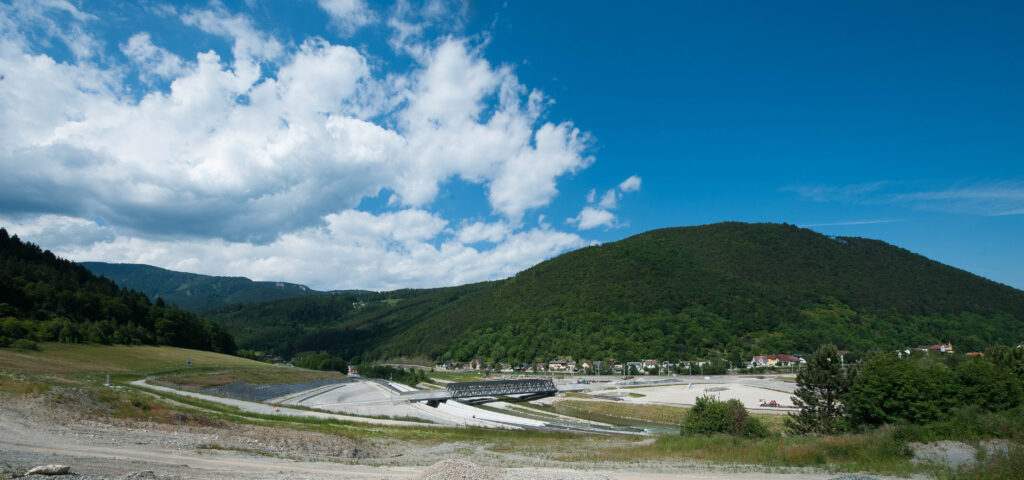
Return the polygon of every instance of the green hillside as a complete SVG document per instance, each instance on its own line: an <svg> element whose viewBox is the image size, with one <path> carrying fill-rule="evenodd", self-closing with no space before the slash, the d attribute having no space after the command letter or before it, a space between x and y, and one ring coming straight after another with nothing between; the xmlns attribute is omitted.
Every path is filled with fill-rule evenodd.
<svg viewBox="0 0 1024 480"><path fill-rule="evenodd" d="M579 357L654 358L698 357L718 353L740 358L752 353L809 352L822 342L833 342L844 348L861 351L951 341L962 349L979 349L991 344L1017 342L1024 334L1024 293L881 242L858 238L832 238L790 225L725 223L703 226L655 230L617 242L573 251L525 271L479 295L440 309L405 337L420 339L416 344L398 339L379 350L382 355L403 354L429 344L432 356L462 358L466 356L532 358L563 354Z"/></svg>
<svg viewBox="0 0 1024 480"><path fill-rule="evenodd" d="M173 271L153 266L137 264L118 264L99 262L80 262L96 275L101 275L122 286L142 292L152 299L161 298L167 303L192 311L197 311L218 306L237 303L254 303L321 294L302 285L280 282L253 281L243 277L231 277L211 276Z"/></svg>
<svg viewBox="0 0 1024 480"><path fill-rule="evenodd" d="M380 293L364 292L339 292L318 296L283 300L258 304L231 305L205 310L202 314L225 327L234 334L243 348L276 353L287 357L300 352L327 351L350 360L358 360L365 352L373 352L381 345L392 341L425 320L440 308L468 295L475 294L491 284L481 283L449 288L415 290L411 289Z"/></svg>
<svg viewBox="0 0 1024 480"><path fill-rule="evenodd" d="M233 338L225 329L194 314L160 302L153 304L142 293L118 287L113 281L98 277L76 263L61 259L33 244L23 242L0 227L0 345L28 346L33 342L166 345L234 354L235 346Z"/></svg>
<svg viewBox="0 0 1024 480"><path fill-rule="evenodd" d="M933 261L880 241L857 238L833 238L790 225L723 223L712 225L655 230L612 243L580 249L542 263L504 281L424 291L409 291L386 302L378 299L364 310L352 309L352 302L310 303L309 316L277 315L275 326L301 317L290 328L313 332L330 330L338 336L323 336L319 347L345 355L383 358L424 356L436 359L507 361L531 361L566 355L576 358L698 358L710 355L738 359L757 353L809 352L825 341L857 352L951 341L959 350L977 350L993 344L1013 344L1024 338L1024 292ZM301 311L310 299L296 299L255 307L242 307L210 316L235 332L242 320L252 332L269 319L264 308ZM296 344L296 338L278 329L277 349Z"/></svg>

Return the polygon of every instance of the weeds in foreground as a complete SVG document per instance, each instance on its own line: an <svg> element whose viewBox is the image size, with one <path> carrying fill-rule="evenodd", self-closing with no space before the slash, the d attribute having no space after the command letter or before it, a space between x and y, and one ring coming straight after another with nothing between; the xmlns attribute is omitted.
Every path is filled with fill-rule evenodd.
<svg viewBox="0 0 1024 480"><path fill-rule="evenodd" d="M1024 470L1024 447L1016 446L1004 454L1000 453L993 455L988 455L973 466L947 470L939 473L936 477L941 480L1015 480L1020 479Z"/></svg>
<svg viewBox="0 0 1024 480"><path fill-rule="evenodd" d="M901 475L935 471L935 467L915 464L909 461L913 454L908 446L894 437L893 429L887 428L870 433L814 437L772 437L761 439L749 439L725 435L695 436L668 435L658 437L652 442L625 441L622 437L598 440L599 448L568 448L555 442L546 442L540 439L528 444L491 446L492 450L512 453L531 454L554 460L574 462L619 463L696 461L723 464L755 465L764 469L780 468L810 467L839 472L865 472Z"/></svg>
<svg viewBox="0 0 1024 480"><path fill-rule="evenodd" d="M996 438L1013 440L1019 443L1024 442L1024 406L1001 412L989 412L975 405L971 405L951 410L944 420L924 425L903 425L898 427L896 433L897 438L903 441L924 443L940 440L953 440L965 442L975 442L980 440Z"/></svg>

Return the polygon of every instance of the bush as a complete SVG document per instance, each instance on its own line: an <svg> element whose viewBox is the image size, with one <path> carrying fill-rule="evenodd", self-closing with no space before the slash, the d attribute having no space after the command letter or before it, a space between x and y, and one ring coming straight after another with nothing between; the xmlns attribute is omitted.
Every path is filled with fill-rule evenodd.
<svg viewBox="0 0 1024 480"><path fill-rule="evenodd" d="M359 375L366 378L375 378L384 379L412 386L428 380L427 374L423 370L407 369L409 370L387 366L362 363L357 368Z"/></svg>
<svg viewBox="0 0 1024 480"><path fill-rule="evenodd" d="M687 414L681 427L681 435L708 435L719 433L752 438L760 438L768 435L767 429L758 419L751 417L745 408L739 400L733 399L724 402L709 396L698 397L695 405Z"/></svg>
<svg viewBox="0 0 1024 480"><path fill-rule="evenodd" d="M896 427L896 438L901 441L926 443L943 440L954 440L971 442L991 438L999 438L1013 440L1019 442L1024 440L1024 408L1020 407L1000 412L990 412L977 405L968 405L951 410L945 419L924 425L903 424Z"/></svg>
<svg viewBox="0 0 1024 480"><path fill-rule="evenodd" d="M1002 411L1011 409L1020 404L1021 392L1018 379L1006 369L984 359L969 359L961 364L957 369L956 374L960 402L964 405L977 405L989 411Z"/></svg>
<svg viewBox="0 0 1024 480"><path fill-rule="evenodd" d="M944 365L923 360L909 359L899 359L895 355L879 354L868 359L859 370L853 381L849 393L843 398L853 426L876 426L884 424L910 423L924 424L945 418L949 410L957 406L959 390L954 372Z"/></svg>
<svg viewBox="0 0 1024 480"><path fill-rule="evenodd" d="M318 370L329 371L337 371L343 373L348 373L348 364L343 359L331 355L325 352L322 352L312 355L300 357L293 360L294 364L300 367Z"/></svg>
<svg viewBox="0 0 1024 480"><path fill-rule="evenodd" d="M38 351L39 347L37 343L33 341L26 339L15 339L10 345L11 348L22 350L27 350Z"/></svg>

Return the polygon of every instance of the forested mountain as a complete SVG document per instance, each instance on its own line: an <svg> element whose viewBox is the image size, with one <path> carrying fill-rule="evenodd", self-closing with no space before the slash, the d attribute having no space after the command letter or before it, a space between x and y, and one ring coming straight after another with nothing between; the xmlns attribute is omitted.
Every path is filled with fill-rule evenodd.
<svg viewBox="0 0 1024 480"><path fill-rule="evenodd" d="M1024 293L874 239L829 237L790 225L722 223L651 231L616 242L566 253L502 281L427 291L407 291L404 296L343 300L296 299L211 313L210 317L236 331L240 325L256 333L266 321L283 330L256 343L264 348L296 350L298 338L319 338L318 347L349 357L380 358L411 356L458 360L531 361L566 355L576 358L651 358L670 359L721 356L737 360L756 353L810 352L823 342L835 342L840 348L861 351L947 342L962 350L976 350L992 344L1012 344L1024 339ZM250 336L243 335L242 346L250 346Z"/></svg>
<svg viewBox="0 0 1024 480"><path fill-rule="evenodd" d="M194 314L165 304L161 300L152 305L144 294L119 287L112 281L98 277L76 263L61 259L33 244L23 242L0 227L0 345L17 340L130 344L160 344L234 354L235 346L233 338L225 329Z"/></svg>
<svg viewBox="0 0 1024 480"><path fill-rule="evenodd" d="M167 303L192 311L199 311L207 308L236 303L254 303L319 294L321 293L302 285L280 282L253 281L243 277L233 277L211 276L173 271L148 265L136 264L119 264L99 262L80 262L96 275L101 275L122 286L142 292L151 299L162 298Z"/></svg>
<svg viewBox="0 0 1024 480"><path fill-rule="evenodd" d="M411 289L380 293L364 292L338 292L320 296L290 299L266 303L223 306L203 311L204 316L222 325L234 334L243 348L275 353L285 356L303 352L326 351L358 363L365 353L375 352L381 345L392 341L427 319L439 309L463 297L475 294L489 287L489 282L456 287L418 290Z"/></svg>

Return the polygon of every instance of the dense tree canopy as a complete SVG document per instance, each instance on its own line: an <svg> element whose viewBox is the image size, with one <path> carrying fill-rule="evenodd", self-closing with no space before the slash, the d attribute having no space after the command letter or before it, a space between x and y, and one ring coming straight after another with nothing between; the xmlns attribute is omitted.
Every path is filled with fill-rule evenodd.
<svg viewBox="0 0 1024 480"><path fill-rule="evenodd" d="M119 287L109 280L95 276L82 266L59 258L33 244L23 242L0 227L0 344L19 339L73 343L83 342L111 344L159 344L229 353L236 351L233 337L222 327L193 314L160 302L153 304L141 293Z"/></svg>
<svg viewBox="0 0 1024 480"><path fill-rule="evenodd" d="M162 298L167 303L187 310L196 312L209 308L238 303L254 303L321 294L302 285L280 282L255 281L242 277L211 276L173 271L148 265L134 264L119 264L99 262L82 262L81 264L97 275L103 276L121 285L146 294L152 300Z"/></svg>
<svg viewBox="0 0 1024 480"><path fill-rule="evenodd" d="M851 424L870 426L902 423L925 424L943 419L954 408L971 405L992 412L1005 411L1020 405L1022 400L1022 382L1012 371L1024 366L1020 361L1013 365L988 358L966 358L958 355L926 354L915 352L911 355L879 354L871 356L858 371L844 400Z"/></svg>

